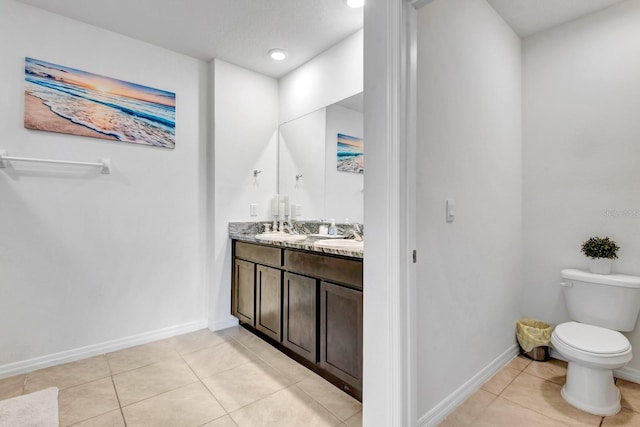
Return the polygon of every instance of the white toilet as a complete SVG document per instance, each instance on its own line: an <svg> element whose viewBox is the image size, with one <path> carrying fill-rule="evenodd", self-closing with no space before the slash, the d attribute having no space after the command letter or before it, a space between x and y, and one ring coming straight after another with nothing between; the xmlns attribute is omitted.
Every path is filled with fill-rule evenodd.
<svg viewBox="0 0 640 427"><path fill-rule="evenodd" d="M613 370L625 366L632 358L631 346L627 338L618 331L630 331L634 330L640 307L640 277L616 274L602 275L574 269L566 269L561 271L563 292L569 315L573 321L560 324L553 331L551 341L552 347L568 361L566 382L561 391L562 396L567 402L575 407L590 413L603 416L610 416L620 412L620 392L614 383Z"/></svg>

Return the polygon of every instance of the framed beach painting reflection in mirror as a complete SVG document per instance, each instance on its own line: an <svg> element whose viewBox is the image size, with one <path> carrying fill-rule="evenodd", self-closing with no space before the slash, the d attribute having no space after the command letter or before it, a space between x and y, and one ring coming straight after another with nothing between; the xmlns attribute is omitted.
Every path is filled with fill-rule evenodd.
<svg viewBox="0 0 640 427"><path fill-rule="evenodd" d="M337 135L337 170L345 172L364 173L364 143L363 139L339 133Z"/></svg>
<svg viewBox="0 0 640 427"><path fill-rule="evenodd" d="M25 61L25 89L24 128L113 140L173 149L175 145L175 93L107 77L27 57Z"/></svg>

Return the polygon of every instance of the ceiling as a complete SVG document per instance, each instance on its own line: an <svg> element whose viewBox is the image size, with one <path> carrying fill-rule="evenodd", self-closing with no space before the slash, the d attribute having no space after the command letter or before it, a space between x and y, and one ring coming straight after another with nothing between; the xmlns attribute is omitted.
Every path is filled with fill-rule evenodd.
<svg viewBox="0 0 640 427"><path fill-rule="evenodd" d="M107 0L18 0L25 3L80 21L207 61L215 57L278 79L363 27L363 10L348 8L343 0ZM487 0L520 37L524 37L610 6L624 0ZM268 57L268 50L275 47L287 49L289 56L285 61L275 62ZM432 0L418 0L417 4L427 4Z"/></svg>
<svg viewBox="0 0 640 427"><path fill-rule="evenodd" d="M610 6L624 0L487 0L520 37L524 37L567 22Z"/></svg>
<svg viewBox="0 0 640 427"><path fill-rule="evenodd" d="M97 0L18 0L33 6L197 58L207 61L216 58L277 78L281 77L363 27L363 10L348 8L343 0ZM287 49L289 56L285 61L275 62L268 57L268 50L275 47Z"/></svg>

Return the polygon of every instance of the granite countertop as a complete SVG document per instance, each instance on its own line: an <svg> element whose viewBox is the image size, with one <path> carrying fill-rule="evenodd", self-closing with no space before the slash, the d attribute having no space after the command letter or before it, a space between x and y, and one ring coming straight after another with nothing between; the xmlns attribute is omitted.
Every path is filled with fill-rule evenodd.
<svg viewBox="0 0 640 427"><path fill-rule="evenodd" d="M229 223L229 238L232 239L246 242L255 243L276 247L297 249L304 250L311 252L323 253L348 257L363 259L363 249L347 248L332 248L317 246L313 243L322 239L308 237L307 239L295 241L270 241L257 239L256 236L258 233L255 226L249 225L250 223Z"/></svg>

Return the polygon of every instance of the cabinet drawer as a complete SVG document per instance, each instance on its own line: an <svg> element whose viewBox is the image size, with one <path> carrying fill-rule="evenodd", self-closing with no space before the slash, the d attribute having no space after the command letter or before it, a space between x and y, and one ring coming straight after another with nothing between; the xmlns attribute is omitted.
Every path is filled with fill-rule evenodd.
<svg viewBox="0 0 640 427"><path fill-rule="evenodd" d="M277 267L282 267L282 250L278 248L237 241L235 243L235 257L262 264Z"/></svg>
<svg viewBox="0 0 640 427"><path fill-rule="evenodd" d="M286 270L346 285L357 289L362 290L363 277L362 262L360 261L334 257L323 255L319 255L290 250L285 250L285 258L284 262Z"/></svg>

